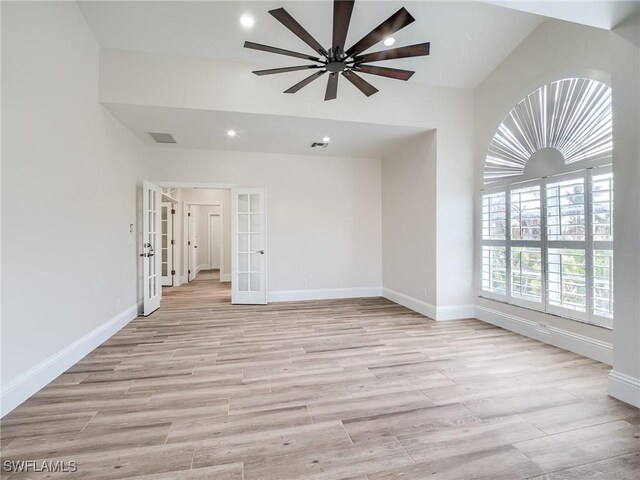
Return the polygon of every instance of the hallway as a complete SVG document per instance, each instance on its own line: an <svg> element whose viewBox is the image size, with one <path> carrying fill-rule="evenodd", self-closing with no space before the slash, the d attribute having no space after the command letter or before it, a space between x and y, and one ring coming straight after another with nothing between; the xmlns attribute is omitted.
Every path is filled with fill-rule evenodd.
<svg viewBox="0 0 640 480"><path fill-rule="evenodd" d="M223 283L219 281L220 275L219 270L202 270L197 274L196 279L189 283L184 284L177 287L163 287L162 307L188 306L192 301L197 299L198 303L209 304L231 304L231 283L227 282Z"/></svg>
<svg viewBox="0 0 640 480"><path fill-rule="evenodd" d="M581 468L602 472L603 478L632 479L640 467L639 410L605 396L608 366L475 320L434 322L385 299L378 298L272 304L265 306L231 306L227 284L220 284L213 272L203 272L193 283L165 290L162 308L149 317L137 319L2 420L2 455L4 460L52 459L78 462L77 473L13 474L7 478L54 478L168 480L220 479L239 480L347 479L355 480L497 478L512 479L534 478L547 472L561 472L544 478L583 478Z"/></svg>

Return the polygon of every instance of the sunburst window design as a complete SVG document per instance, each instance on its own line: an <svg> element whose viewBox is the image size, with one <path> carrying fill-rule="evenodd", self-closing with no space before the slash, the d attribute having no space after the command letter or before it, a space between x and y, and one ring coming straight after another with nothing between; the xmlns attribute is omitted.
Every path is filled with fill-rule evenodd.
<svg viewBox="0 0 640 480"><path fill-rule="evenodd" d="M514 107L500 125L490 144L485 162L484 178L485 184L523 175L527 163L533 154L542 149L549 148L555 149L562 154L565 164L588 160L594 161L610 159L612 150L612 122L611 89L603 83L593 80L581 78L571 78L550 83L531 93Z"/></svg>

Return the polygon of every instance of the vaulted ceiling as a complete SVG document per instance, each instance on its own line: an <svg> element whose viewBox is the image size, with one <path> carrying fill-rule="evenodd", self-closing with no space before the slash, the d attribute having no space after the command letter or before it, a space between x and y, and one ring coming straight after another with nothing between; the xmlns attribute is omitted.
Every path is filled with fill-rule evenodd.
<svg viewBox="0 0 640 480"><path fill-rule="evenodd" d="M99 1L79 2L81 10L100 45L104 47L236 61L252 67L287 66L303 63L298 60L242 48L245 40L313 54L307 46L268 14L268 10L284 6L323 46L331 43L332 21L332 1L283 1L231 2ZM417 20L396 34L396 46L431 41L431 56L387 61L385 66L417 71L410 81L459 88L474 88L538 25L547 18L541 16L477 2L356 1L346 44L354 43L404 5ZM255 17L255 26L250 30L241 29L238 20L243 13Z"/></svg>

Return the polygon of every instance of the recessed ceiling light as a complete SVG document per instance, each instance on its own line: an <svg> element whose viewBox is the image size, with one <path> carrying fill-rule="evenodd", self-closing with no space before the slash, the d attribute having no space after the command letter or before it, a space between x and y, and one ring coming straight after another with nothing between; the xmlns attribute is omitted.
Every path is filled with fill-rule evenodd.
<svg viewBox="0 0 640 480"><path fill-rule="evenodd" d="M322 141L326 143L330 142L331 139L329 138L331 137L325 136L322 139Z"/></svg>
<svg viewBox="0 0 640 480"><path fill-rule="evenodd" d="M383 42L385 46L392 46L395 42L395 38L393 37L387 37Z"/></svg>
<svg viewBox="0 0 640 480"><path fill-rule="evenodd" d="M254 26L255 22L254 18L251 15L245 14L241 16L239 20L242 27L246 29L250 29Z"/></svg>
<svg viewBox="0 0 640 480"><path fill-rule="evenodd" d="M226 133L227 136L230 137L235 137L237 134L238 133L234 130L227 130Z"/></svg>

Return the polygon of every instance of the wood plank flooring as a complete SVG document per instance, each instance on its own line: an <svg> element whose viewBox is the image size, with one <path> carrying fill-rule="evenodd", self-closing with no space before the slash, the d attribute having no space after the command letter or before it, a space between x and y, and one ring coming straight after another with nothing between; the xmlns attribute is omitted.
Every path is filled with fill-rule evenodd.
<svg viewBox="0 0 640 480"><path fill-rule="evenodd" d="M267 306L230 306L228 284L220 284L214 273L203 273L193 284L165 290L161 309L149 317L137 319L2 420L1 441L2 461L47 460L76 461L77 472L2 472L2 479L51 478L167 480L225 479L231 480L550 479L638 479L640 470L640 411L606 396L608 366L474 320L437 323L382 298L271 304Z"/></svg>

